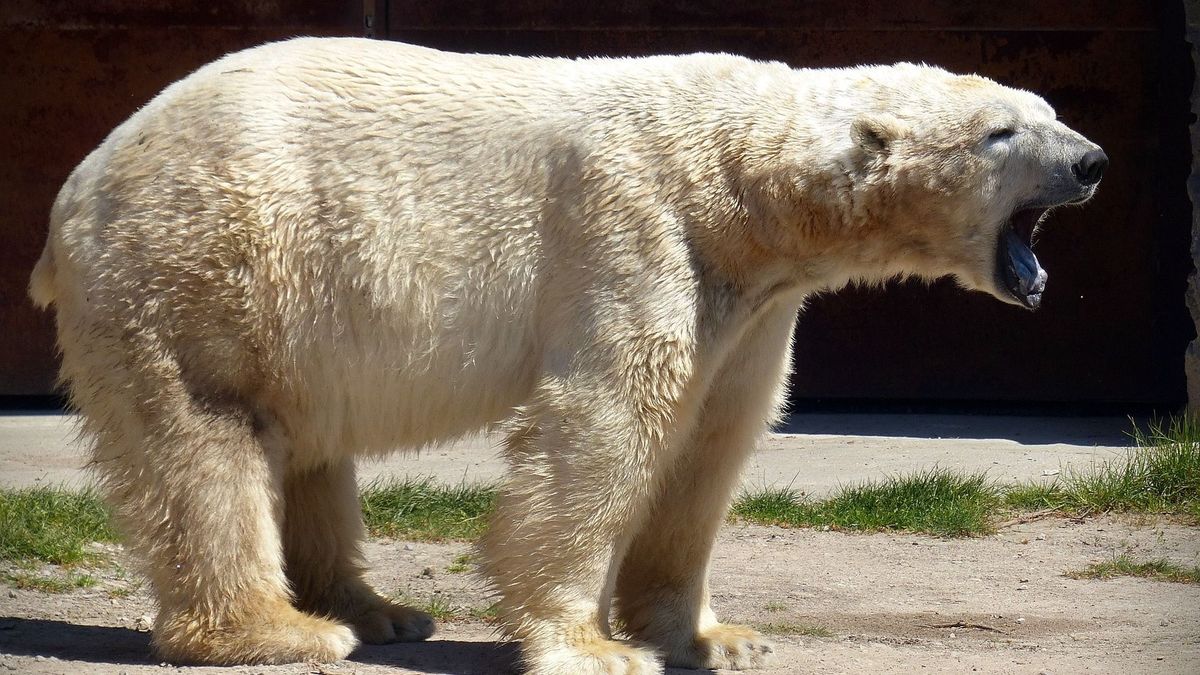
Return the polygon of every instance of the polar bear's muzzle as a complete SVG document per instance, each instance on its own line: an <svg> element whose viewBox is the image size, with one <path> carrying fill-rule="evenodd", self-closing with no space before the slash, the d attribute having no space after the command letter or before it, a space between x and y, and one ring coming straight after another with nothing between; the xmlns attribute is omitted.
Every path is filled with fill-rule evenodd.
<svg viewBox="0 0 1200 675"><path fill-rule="evenodd" d="M1047 279L1047 273L1040 265L1031 248L1034 229L1049 211L1046 207L1019 208L1005 224L999 239L997 255L998 276L1003 285L1017 302L1031 310L1038 309Z"/></svg>
<svg viewBox="0 0 1200 675"><path fill-rule="evenodd" d="M1055 180L1050 181L1049 189L1032 202L1017 208L1003 225L997 245L996 266L996 283L1005 289L1015 302L1033 311L1039 307L1047 280L1047 274L1032 251L1033 232L1053 207L1065 204L1081 204L1093 196L1108 165L1108 157L1098 146L1088 143L1088 147L1078 160L1065 169L1055 172Z"/></svg>

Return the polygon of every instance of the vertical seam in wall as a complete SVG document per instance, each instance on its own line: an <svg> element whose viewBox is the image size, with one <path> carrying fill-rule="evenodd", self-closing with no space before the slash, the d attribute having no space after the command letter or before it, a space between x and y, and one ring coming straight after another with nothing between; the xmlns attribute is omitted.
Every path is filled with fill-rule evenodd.
<svg viewBox="0 0 1200 675"><path fill-rule="evenodd" d="M1195 77L1191 97L1191 109L1193 117L1190 126L1190 135L1192 154L1191 172L1187 182L1187 191L1192 204L1192 230L1191 257L1195 268L1189 277L1187 293L1187 307L1200 336L1200 278L1195 270L1200 270L1200 195L1200 162L1197 158L1197 152L1200 148L1200 77ZM1185 372L1187 380L1188 408L1194 412L1200 412L1200 337L1189 343L1185 357ZM1194 72L1200 73L1200 5L1200 0L1183 0L1185 18L1186 40L1190 43Z"/></svg>

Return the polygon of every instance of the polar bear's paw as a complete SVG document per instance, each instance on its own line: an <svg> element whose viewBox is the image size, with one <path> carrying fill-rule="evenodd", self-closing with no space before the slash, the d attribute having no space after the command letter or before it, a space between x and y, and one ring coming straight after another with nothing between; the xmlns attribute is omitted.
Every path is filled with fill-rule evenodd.
<svg viewBox="0 0 1200 675"><path fill-rule="evenodd" d="M532 649L527 652L527 663L529 675L661 675L664 671L662 662L656 653L650 650L614 640L599 639L573 645L563 645L546 650Z"/></svg>
<svg viewBox="0 0 1200 675"><path fill-rule="evenodd" d="M303 662L327 663L346 658L359 643L350 628L330 620L306 614L287 607L274 612L240 622L216 622L184 612L160 616L155 626L153 639L156 653L162 658L173 663L215 665L280 664Z"/></svg>
<svg viewBox="0 0 1200 675"><path fill-rule="evenodd" d="M667 658L668 665L679 667L738 670L760 668L767 665L773 656L774 646L757 631L745 626L730 624L717 624L704 630L694 639L689 647L672 651Z"/></svg>
<svg viewBox="0 0 1200 675"><path fill-rule="evenodd" d="M403 605L380 599L377 603L354 616L346 619L351 623L358 638L368 644L383 644L395 642L408 642L425 640L434 634L436 628L434 620L429 614Z"/></svg>
<svg viewBox="0 0 1200 675"><path fill-rule="evenodd" d="M319 584L310 583L303 585L297 602L300 608L315 615L328 617L352 627L357 638L366 644L382 644L425 640L434 634L436 628L434 620L429 614L393 601L379 594L359 578L352 576L320 585L318 593L311 590Z"/></svg>

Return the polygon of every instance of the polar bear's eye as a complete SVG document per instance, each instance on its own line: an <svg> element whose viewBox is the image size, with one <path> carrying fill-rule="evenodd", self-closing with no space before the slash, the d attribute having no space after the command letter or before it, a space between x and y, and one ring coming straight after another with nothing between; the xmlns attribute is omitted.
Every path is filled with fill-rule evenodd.
<svg viewBox="0 0 1200 675"><path fill-rule="evenodd" d="M990 141L999 141L1008 139L1015 135L1015 129L1009 127L1005 127L993 131L988 135L987 140Z"/></svg>

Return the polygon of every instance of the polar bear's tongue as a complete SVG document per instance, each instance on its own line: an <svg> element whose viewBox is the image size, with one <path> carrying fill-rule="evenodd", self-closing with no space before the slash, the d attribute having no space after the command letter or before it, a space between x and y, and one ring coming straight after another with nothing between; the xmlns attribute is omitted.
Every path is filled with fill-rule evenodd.
<svg viewBox="0 0 1200 675"><path fill-rule="evenodd" d="M1046 285L1047 274L1041 267L1035 255L1020 235L1012 228L1008 228L1005 234L1004 243L1007 259L1002 267L1004 279L1009 291L1028 308L1033 309L1037 308Z"/></svg>

